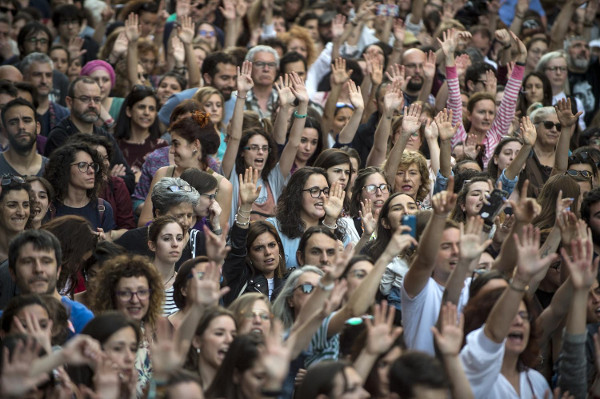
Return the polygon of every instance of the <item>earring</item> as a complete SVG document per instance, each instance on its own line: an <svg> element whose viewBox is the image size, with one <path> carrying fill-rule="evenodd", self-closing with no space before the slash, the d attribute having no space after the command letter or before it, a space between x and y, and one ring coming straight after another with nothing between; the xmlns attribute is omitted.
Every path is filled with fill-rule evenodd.
<svg viewBox="0 0 600 399"><path fill-rule="evenodd" d="M195 149L192 151L192 155L193 153L194 155L199 151Z"/></svg>
<svg viewBox="0 0 600 399"><path fill-rule="evenodd" d="M197 355L198 354L200 354L201 350L200 348L196 348Z"/></svg>

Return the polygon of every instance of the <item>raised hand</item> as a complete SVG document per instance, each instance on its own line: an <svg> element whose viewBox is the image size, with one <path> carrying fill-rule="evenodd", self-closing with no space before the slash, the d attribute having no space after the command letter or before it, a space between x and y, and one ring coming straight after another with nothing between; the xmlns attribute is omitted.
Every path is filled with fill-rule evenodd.
<svg viewBox="0 0 600 399"><path fill-rule="evenodd" d="M478 137L476 134L469 134L468 133L466 142L464 144L464 149L465 155L469 158L473 160L477 159L477 157L480 151L481 151L481 147L479 146Z"/></svg>
<svg viewBox="0 0 600 399"><path fill-rule="evenodd" d="M438 113L434 119L439 135L441 141L446 141L451 139L455 135L457 130L460 125L460 122L453 126L452 123L452 109L448 110L445 108Z"/></svg>
<svg viewBox="0 0 600 399"><path fill-rule="evenodd" d="M446 217L454 208L456 204L457 195L454 191L454 178L451 176L448 181L447 189L434 195L432 198L432 204L434 215L442 216Z"/></svg>
<svg viewBox="0 0 600 399"><path fill-rule="evenodd" d="M437 140L439 136L439 130L436 122L434 121L428 120L425 127L424 132L424 136L427 142L437 142Z"/></svg>
<svg viewBox="0 0 600 399"><path fill-rule="evenodd" d="M252 65L251 61L244 61L241 68L237 66L237 87L238 93L242 94L242 96L245 96L247 92L253 88L253 81L251 77Z"/></svg>
<svg viewBox="0 0 600 399"><path fill-rule="evenodd" d="M392 258L398 256L412 245L417 246L418 242L409 234L403 234L411 231L411 228L408 226L400 226L393 234L389 242L384 251L385 254Z"/></svg>
<svg viewBox="0 0 600 399"><path fill-rule="evenodd" d="M206 307L216 305L221 297L231 290L228 286L220 288L220 276L219 269L214 262L209 262L205 267L204 272L198 272L193 269L189 278L191 279L191 287L189 291L190 301L191 299L196 306Z"/></svg>
<svg viewBox="0 0 600 399"><path fill-rule="evenodd" d="M517 36L514 32L510 31L509 32L509 33L516 44L516 45L518 49L518 54L516 60L518 62L524 63L527 59L527 49L525 45Z"/></svg>
<svg viewBox="0 0 600 399"><path fill-rule="evenodd" d="M181 41L182 43L187 45L192 43L195 34L194 23L191 17L187 16L182 16L178 18L180 23L177 25L177 36Z"/></svg>
<svg viewBox="0 0 600 399"><path fill-rule="evenodd" d="M99 342L89 336L80 334L69 340L63 347L61 353L66 363L70 365L95 365L103 355L103 353Z"/></svg>
<svg viewBox="0 0 600 399"><path fill-rule="evenodd" d="M351 75L353 71L352 70L346 71L346 60L342 58L336 58L331 68L332 70L331 76L332 84L341 86L349 80Z"/></svg>
<svg viewBox="0 0 600 399"><path fill-rule="evenodd" d="M19 332L25 335L31 336L37 340L47 352L50 352L52 347L51 340L52 336L51 335L53 322L49 318L48 323L45 327L41 327L38 316L31 312L26 311L25 316L25 326L21 323L20 319L15 316L13 318L13 322Z"/></svg>
<svg viewBox="0 0 600 399"><path fill-rule="evenodd" d="M129 43L134 43L140 38L141 32L139 24L139 19L138 14L130 13L125 23L125 33Z"/></svg>
<svg viewBox="0 0 600 399"><path fill-rule="evenodd" d="M367 22L373 20L375 17L375 13L376 5L373 1L369 0L364 2L360 5L358 10L356 14L355 20L358 22Z"/></svg>
<svg viewBox="0 0 600 399"><path fill-rule="evenodd" d="M185 60L184 44L182 42L177 36L173 36L171 40L171 48L172 54L175 60L177 65L182 65Z"/></svg>
<svg viewBox="0 0 600 399"><path fill-rule="evenodd" d="M511 43L511 37L507 29L500 29L495 31L495 35L496 41L500 43L504 48L510 45Z"/></svg>
<svg viewBox="0 0 600 399"><path fill-rule="evenodd" d="M459 78L464 77L465 74L467 69L471 64L471 62L470 58L467 54L463 54L455 58L455 65L457 70L457 74Z"/></svg>
<svg viewBox="0 0 600 399"><path fill-rule="evenodd" d="M304 81L298 76L296 72L291 72L293 73L289 74L291 83L292 83L291 89L293 94L297 98L300 103L309 103L309 98L307 90Z"/></svg>
<svg viewBox="0 0 600 399"><path fill-rule="evenodd" d="M535 143L537 138L537 132L535 126L532 122L528 116L526 116L521 118L520 127L521 132L521 136L525 144L532 147Z"/></svg>
<svg viewBox="0 0 600 399"><path fill-rule="evenodd" d="M397 18L395 20L394 18L393 29L393 33L395 40L394 44L396 47L396 43L399 43L403 45L405 37L406 29L403 19Z"/></svg>
<svg viewBox="0 0 600 399"><path fill-rule="evenodd" d="M442 39L436 38L443 52L446 57L453 56L457 46L457 37L455 28L452 28L442 33Z"/></svg>
<svg viewBox="0 0 600 399"><path fill-rule="evenodd" d="M403 65L395 64L386 70L386 75L387 79L393 82L399 81L399 87L403 90L405 89L406 85L410 79L410 77L406 78L405 75L405 68Z"/></svg>
<svg viewBox="0 0 600 399"><path fill-rule="evenodd" d="M219 218L222 212L222 209L217 201L215 201L209 206L208 210L209 214L208 220L209 218L211 225L213 228L213 230L219 230L220 226L220 220Z"/></svg>
<svg viewBox="0 0 600 399"><path fill-rule="evenodd" d="M337 220L342 211L345 192L341 184L335 182L330 188L329 196L326 196L324 202L324 209L327 217L332 219Z"/></svg>
<svg viewBox="0 0 600 399"><path fill-rule="evenodd" d="M395 311L395 307L389 306L385 300L380 304L374 305L373 316L373 321L366 317L365 324L367 331L367 335L366 350L369 354L378 356L388 351L403 331L402 327L393 327Z"/></svg>
<svg viewBox="0 0 600 399"><path fill-rule="evenodd" d="M527 194L529 183L526 179L519 194L519 198L516 202L511 200L509 202L513 210L513 214L518 222L525 224L530 223L541 211L541 207L537 201L531 198L527 198Z"/></svg>
<svg viewBox="0 0 600 399"><path fill-rule="evenodd" d="M384 111L385 115L391 117L397 109L401 109L404 103L404 96L401 89L401 81L397 80L398 81L394 81L389 85L385 95L384 96Z"/></svg>
<svg viewBox="0 0 600 399"><path fill-rule="evenodd" d="M581 110L577 114L573 115L571 106L572 106L570 98L565 99L560 99L554 107L555 108L558 119L562 126L567 127L567 128L573 126L577 123L579 118L582 114Z"/></svg>
<svg viewBox="0 0 600 399"><path fill-rule="evenodd" d="M359 210L359 216L360 216L364 233L370 237L375 230L377 225L377 221L374 217L372 211L372 200L366 199L360 202L361 210Z"/></svg>
<svg viewBox="0 0 600 399"><path fill-rule="evenodd" d="M348 244L344 249L344 250L338 253L333 264L329 265L324 265L320 267L325 274L322 278L326 281L334 281L341 277L351 259L354 255L354 248L352 244Z"/></svg>
<svg viewBox="0 0 600 399"><path fill-rule="evenodd" d="M363 110L364 108L364 102L360 87L357 87L355 83L351 80L348 81L349 97L351 102L355 109L356 110Z"/></svg>
<svg viewBox="0 0 600 399"><path fill-rule="evenodd" d="M218 7L221 12L224 18L228 20L232 20L236 19L236 12L235 1L233 0L223 0L223 7Z"/></svg>
<svg viewBox="0 0 600 399"><path fill-rule="evenodd" d="M3 348L3 363L2 372L0 375L0 393L2 397L19 397L39 384L48 380L48 375L44 374L36 376L30 376L31 363L38 358L41 346L35 339L32 338L25 341L19 340L12 352L12 356L10 356L10 352L8 348Z"/></svg>
<svg viewBox="0 0 600 399"><path fill-rule="evenodd" d="M265 337L265 348L261 360L267 376L267 384L282 384L288 373L291 359L291 346L286 345L283 341L284 331L282 322L280 320L276 320L272 323L272 327Z"/></svg>
<svg viewBox="0 0 600 399"><path fill-rule="evenodd" d="M550 264L556 260L558 256L554 254L549 255L544 258L540 258L539 252L540 242L540 230L536 228L529 224L523 227L523 237L520 241L518 234L513 235L518 255L517 269L515 274L521 282L528 283L532 277L542 270L548 268Z"/></svg>
<svg viewBox="0 0 600 399"><path fill-rule="evenodd" d="M261 186L257 186L259 175L259 171L250 167L245 170L244 175L240 174L239 177L240 186L239 188L240 196L242 204L248 205L252 205L259 195L260 194Z"/></svg>
<svg viewBox="0 0 600 399"><path fill-rule="evenodd" d="M72 37L69 41L68 46L68 51L70 55L71 59L79 58L80 56L84 55L87 51L88 50L82 49L82 47L84 43L84 38L77 36L76 37Z"/></svg>
<svg viewBox="0 0 600 399"><path fill-rule="evenodd" d="M485 250L491 243L492 239L485 240L483 239L484 235L482 234L484 223L483 219L480 216L468 218L466 228L462 222L460 225L460 258L464 260L471 260L478 259Z"/></svg>
<svg viewBox="0 0 600 399"><path fill-rule="evenodd" d="M409 108L404 107L404 115L402 121L402 135L409 136L413 133L418 131L421 125L420 118L422 110L422 106L417 103L412 103Z"/></svg>
<svg viewBox="0 0 600 399"><path fill-rule="evenodd" d="M190 14L191 4L191 0L178 0L176 3L176 15L179 16L188 15Z"/></svg>
<svg viewBox="0 0 600 399"><path fill-rule="evenodd" d="M126 53L128 45L128 41L127 36L123 30L122 32L120 32L116 39L114 43L113 48L111 53L116 57L119 57Z"/></svg>
<svg viewBox="0 0 600 399"><path fill-rule="evenodd" d="M593 259L593 243L589 240L580 238L571 242L571 258L563 246L561 250L563 261L569 269L572 283L575 289L587 292L591 287L596 278L598 270L598 262L600 258Z"/></svg>
<svg viewBox="0 0 600 399"><path fill-rule="evenodd" d="M425 78L431 80L435 77L436 69L436 62L437 58L436 53L430 50L427 55L425 63L423 65L423 69Z"/></svg>
<svg viewBox="0 0 600 399"><path fill-rule="evenodd" d="M496 93L497 79L495 73L491 70L486 71L485 91L486 92L495 95Z"/></svg>
<svg viewBox="0 0 600 399"><path fill-rule="evenodd" d="M278 92L279 103L281 107L289 106L293 105L296 98L292 92L291 87L290 89L289 75L285 73L285 77L281 76L280 75L279 80L274 83L275 87Z"/></svg>
<svg viewBox="0 0 600 399"><path fill-rule="evenodd" d="M370 55L366 52L364 55L367 67L367 71L371 79L373 87L377 87L382 82L383 76L383 66L380 62L378 57L374 55Z"/></svg>
<svg viewBox="0 0 600 399"><path fill-rule="evenodd" d="M246 14L247 13L249 4L244 0L237 0L235 4L236 16L239 18L243 18Z"/></svg>
<svg viewBox="0 0 600 399"><path fill-rule="evenodd" d="M448 302L442 306L441 313L439 318L440 330L438 330L435 326L431 327L437 346L443 356L457 356L461 350L463 339L464 317L462 313L458 313L456 305L455 305L450 302Z"/></svg>
<svg viewBox="0 0 600 399"><path fill-rule="evenodd" d="M170 327L168 320L160 317L157 321L157 325L155 338L150 343L150 351L152 359L153 371L153 375L160 379L166 379L169 373L177 369L185 361L176 349L179 346L189 347L189 343L175 342L173 331Z"/></svg>
<svg viewBox="0 0 600 399"><path fill-rule="evenodd" d="M332 34L334 40L340 38L344 32L345 28L346 18L345 16L341 14L337 14L334 18L332 22L331 28Z"/></svg>
<svg viewBox="0 0 600 399"><path fill-rule="evenodd" d="M206 255L209 259L214 261L218 264L221 265L224 261L230 248L227 244L226 237L227 239L228 224L223 229L223 234L217 235L212 232L207 225L204 225L203 228L205 236L206 246Z"/></svg>

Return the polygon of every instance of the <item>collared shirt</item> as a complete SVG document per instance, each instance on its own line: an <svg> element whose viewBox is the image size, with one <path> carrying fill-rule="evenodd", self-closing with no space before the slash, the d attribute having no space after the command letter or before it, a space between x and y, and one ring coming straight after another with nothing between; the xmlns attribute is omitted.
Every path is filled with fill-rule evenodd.
<svg viewBox="0 0 600 399"><path fill-rule="evenodd" d="M273 112L278 102L278 94L277 90L273 86L271 93L267 102L267 110L263 110L260 106L256 97L255 97L253 89L247 92L245 106L245 110L250 110L254 111L258 113L261 119L269 118Z"/></svg>

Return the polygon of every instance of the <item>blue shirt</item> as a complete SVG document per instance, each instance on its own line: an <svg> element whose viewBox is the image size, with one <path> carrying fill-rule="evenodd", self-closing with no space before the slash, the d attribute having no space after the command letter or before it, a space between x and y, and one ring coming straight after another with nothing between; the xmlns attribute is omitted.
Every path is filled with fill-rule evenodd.
<svg viewBox="0 0 600 399"><path fill-rule="evenodd" d="M515 12L515 8L517 4L518 0L506 0L501 2L501 6L499 10L499 16L503 23L510 26L514 17ZM544 10L541 5L540 0L530 0L529 9L535 11L543 17L546 15Z"/></svg>
<svg viewBox="0 0 600 399"><path fill-rule="evenodd" d="M62 296L61 301L67 310L69 314L69 320L74 333L79 334L85 326L94 316L92 312L84 305L78 302L72 300L66 296Z"/></svg>

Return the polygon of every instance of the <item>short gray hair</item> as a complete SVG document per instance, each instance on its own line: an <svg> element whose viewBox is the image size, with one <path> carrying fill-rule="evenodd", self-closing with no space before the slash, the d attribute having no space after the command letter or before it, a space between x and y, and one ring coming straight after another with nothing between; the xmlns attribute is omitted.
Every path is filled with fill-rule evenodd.
<svg viewBox="0 0 600 399"><path fill-rule="evenodd" d="M185 203L190 203L194 208L197 204L200 196L198 192L185 181L180 178L164 177L158 181L152 189L151 198L153 206L153 215L156 215L157 210L162 216L166 213L173 207ZM182 190L176 191L172 191L168 188L172 186L183 187L190 187L192 191L186 191Z"/></svg>
<svg viewBox="0 0 600 399"><path fill-rule="evenodd" d="M22 73L27 74L29 69L33 63L50 64L51 68L54 69L52 60L47 54L38 52L28 54L20 63L20 68Z"/></svg>
<svg viewBox="0 0 600 399"><path fill-rule="evenodd" d="M290 329L294 321L294 316L293 311L288 302L288 299L292 296L297 283L301 275L308 272L313 272L323 277L324 273L319 267L307 265L294 270L287 278L285 283L277 297L273 303L272 308L273 314L283 322L284 328Z"/></svg>
<svg viewBox="0 0 600 399"><path fill-rule="evenodd" d="M536 109L530 114L530 118L532 122L532 123L536 124L546 120L547 116L552 114L556 115L556 111L554 107L550 106L545 106L547 107L541 107Z"/></svg>
<svg viewBox="0 0 600 399"><path fill-rule="evenodd" d="M276 50L273 48L269 46L263 45L258 45L253 47L248 51L244 60L254 62L254 58L257 53L262 52L266 52L272 54L275 58L275 62L277 63L277 67L279 70L279 56Z"/></svg>

